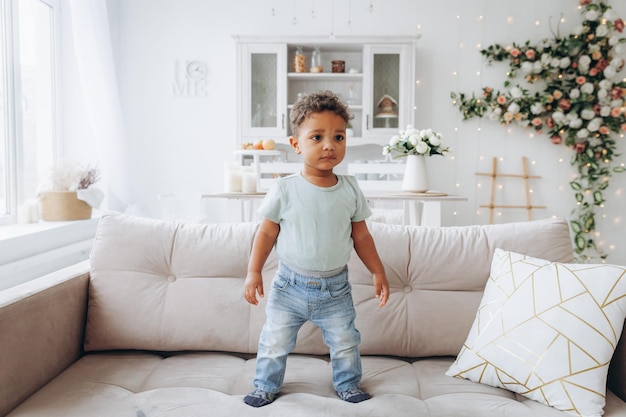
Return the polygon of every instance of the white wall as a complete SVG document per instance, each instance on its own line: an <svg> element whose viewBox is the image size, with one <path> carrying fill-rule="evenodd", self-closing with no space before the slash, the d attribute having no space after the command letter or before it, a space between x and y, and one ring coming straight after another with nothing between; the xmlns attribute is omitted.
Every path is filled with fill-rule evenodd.
<svg viewBox="0 0 626 417"><path fill-rule="evenodd" d="M552 145L548 136L531 136L531 131L512 126L508 129L488 120L461 121L460 111L451 105L450 92L479 92L484 85L502 88L508 63L487 67L478 50L494 43L535 41L550 35L561 15L565 20L558 29L564 35L579 19L577 2L572 0L448 0L435 2L424 0L373 0L373 13L368 12L369 0L351 0L351 28L347 27L349 0L306 1L276 0L240 0L229 2L206 0L109 0L119 79L127 127L128 150L136 166L132 180L139 191L137 201L148 216L160 216L156 194L173 192L183 196L222 191L222 162L231 158L236 141L235 42L230 35L325 35L333 32L337 35L421 35L417 52L417 127L430 127L443 133L453 150L453 157L429 159L432 188L467 196L470 201L446 205L443 220L446 225L486 224L489 220L488 210L478 207L489 202L489 178L474 175L491 170L491 157L500 157L499 170L506 173L522 173L521 158L526 155L531 162L530 172L543 178L532 181L532 204L548 206L545 210L533 210L533 218L556 216L568 218L575 200L568 184L575 171L568 163L573 152L564 146ZM597 240L610 255L610 262L626 264L626 220L622 213L626 175L614 175L608 190L606 207L600 212ZM173 94L174 61L199 58L209 63L208 97L178 97ZM502 182L496 200L504 204L526 204L522 181L509 179ZM523 210L503 210L495 222L525 220L528 214ZM626 17L626 2L613 0L613 7L622 17ZM624 143L620 140L620 151L624 153ZM314 6L316 19L310 18Z"/></svg>

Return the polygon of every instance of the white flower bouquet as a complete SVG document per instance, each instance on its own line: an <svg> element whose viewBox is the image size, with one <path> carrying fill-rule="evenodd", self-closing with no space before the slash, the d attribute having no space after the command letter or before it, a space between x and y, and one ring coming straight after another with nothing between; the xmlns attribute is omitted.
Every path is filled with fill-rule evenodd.
<svg viewBox="0 0 626 417"><path fill-rule="evenodd" d="M388 155L393 151L400 153L395 157L401 157L411 155L421 155L426 156L439 155L443 155L450 150L444 143L441 133L435 132L431 129L427 129L419 130L410 125L405 130L401 130L398 135L395 135L390 139L389 144L383 147L383 155Z"/></svg>

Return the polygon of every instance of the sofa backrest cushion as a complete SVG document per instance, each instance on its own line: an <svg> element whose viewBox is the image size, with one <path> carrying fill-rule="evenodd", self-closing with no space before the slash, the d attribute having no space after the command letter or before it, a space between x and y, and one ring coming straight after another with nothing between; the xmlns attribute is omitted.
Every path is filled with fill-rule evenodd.
<svg viewBox="0 0 626 417"><path fill-rule="evenodd" d="M91 272L85 350L135 349L165 351L208 350L256 353L259 335L265 318L265 299L257 306L250 306L243 297L243 286L252 243L258 223L222 224L196 224L139 218L117 213L107 213L101 218L91 254ZM432 228L426 227L407 227L375 223L368 223L389 279L391 295L387 306L380 308L374 294L371 276L354 252L349 264L350 277L357 314L357 324L362 336L361 353L366 354L383 354L413 357L458 354L470 328L487 279L494 250L500 248L554 261L572 262L572 255L568 224L563 220L547 220L493 225ZM328 352L316 327L307 322L300 331L295 352L324 355ZM263 269L264 285L267 291L278 263L273 251Z"/></svg>

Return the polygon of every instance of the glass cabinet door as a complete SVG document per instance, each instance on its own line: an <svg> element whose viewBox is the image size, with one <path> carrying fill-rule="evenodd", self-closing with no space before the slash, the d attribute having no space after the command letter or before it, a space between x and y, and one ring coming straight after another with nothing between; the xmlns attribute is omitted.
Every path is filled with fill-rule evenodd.
<svg viewBox="0 0 626 417"><path fill-rule="evenodd" d="M398 128L400 79L400 55L396 53L390 54L375 53L372 58L373 60L372 85L373 97L371 112L373 115L372 126L374 129L381 128Z"/></svg>
<svg viewBox="0 0 626 417"><path fill-rule="evenodd" d="M372 45L365 48L364 58L370 74L366 84L365 94L370 98L366 102L369 106L366 110L365 125L364 129L369 136L379 136L384 137L393 135L401 128L405 128L407 123L411 123L409 118L413 111L414 101L411 96L415 92L411 88L411 69L406 67L410 60L406 56L411 51L401 45Z"/></svg>
<svg viewBox="0 0 626 417"><path fill-rule="evenodd" d="M286 135L286 105L285 101L286 77L286 45L260 45L247 45L244 60L244 72L242 85L245 90L242 107L244 127L242 133L244 138L277 137Z"/></svg>

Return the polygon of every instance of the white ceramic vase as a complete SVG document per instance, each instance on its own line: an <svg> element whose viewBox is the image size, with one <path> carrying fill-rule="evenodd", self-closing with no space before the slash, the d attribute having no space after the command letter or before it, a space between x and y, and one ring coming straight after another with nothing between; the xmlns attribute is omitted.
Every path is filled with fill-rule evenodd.
<svg viewBox="0 0 626 417"><path fill-rule="evenodd" d="M406 163L402 186L402 190L406 192L423 193L427 191L429 187L428 180L428 176L426 164L426 157L422 155L408 155L406 159Z"/></svg>

